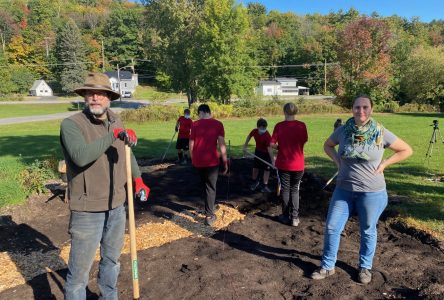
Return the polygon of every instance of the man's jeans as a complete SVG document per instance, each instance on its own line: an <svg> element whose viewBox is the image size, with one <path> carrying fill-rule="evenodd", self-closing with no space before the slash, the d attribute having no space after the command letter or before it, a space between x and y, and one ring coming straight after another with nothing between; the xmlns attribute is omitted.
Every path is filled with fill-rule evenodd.
<svg viewBox="0 0 444 300"><path fill-rule="evenodd" d="M324 238L324 248L321 265L322 268L329 270L333 269L336 263L341 234L349 217L356 211L359 219L361 240L360 241L360 251L359 268L371 269L377 241L377 223L388 202L388 198L386 190L378 192L355 192L349 191L336 187L330 203L328 212Z"/></svg>
<svg viewBox="0 0 444 300"><path fill-rule="evenodd" d="M99 264L98 285L101 292L101 296L105 299L118 299L117 288L117 280L120 269L119 259L123 245L126 219L125 208L123 205L112 210L104 212L80 212L72 211L69 230L71 235L71 249L69 258L67 280L65 286L65 299L70 300L82 300L86 299L86 289L89 279L89 273L94 260L97 247L100 243L100 249L101 259Z"/></svg>

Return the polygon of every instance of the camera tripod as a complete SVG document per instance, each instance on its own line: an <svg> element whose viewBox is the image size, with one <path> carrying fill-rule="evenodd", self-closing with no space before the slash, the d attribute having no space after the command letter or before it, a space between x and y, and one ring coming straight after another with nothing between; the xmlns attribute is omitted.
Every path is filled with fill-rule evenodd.
<svg viewBox="0 0 444 300"><path fill-rule="evenodd" d="M433 120L433 125L429 125L432 126L433 126L433 130L432 134L426 154L427 166L428 168L429 166L430 159L432 156L434 146L437 142L438 135L440 138L442 143L444 144L444 139L440 132L438 124L438 120Z"/></svg>

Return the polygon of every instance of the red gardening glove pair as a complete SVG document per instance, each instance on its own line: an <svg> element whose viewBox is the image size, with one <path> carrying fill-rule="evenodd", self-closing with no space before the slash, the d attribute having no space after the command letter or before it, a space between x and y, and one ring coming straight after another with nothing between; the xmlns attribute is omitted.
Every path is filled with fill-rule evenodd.
<svg viewBox="0 0 444 300"><path fill-rule="evenodd" d="M129 146L131 147L136 146L137 142L137 137L133 129L131 129L117 128L113 130L114 137L123 141Z"/></svg>
<svg viewBox="0 0 444 300"><path fill-rule="evenodd" d="M136 177L135 179L134 177L135 193L136 197L142 202L148 201L147 200L150 192L150 188L144 184L144 183L141 177Z"/></svg>

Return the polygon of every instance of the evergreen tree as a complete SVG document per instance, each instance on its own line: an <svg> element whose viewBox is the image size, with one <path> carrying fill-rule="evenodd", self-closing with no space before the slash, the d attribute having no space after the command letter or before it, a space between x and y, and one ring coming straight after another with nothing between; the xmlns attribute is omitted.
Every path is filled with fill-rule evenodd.
<svg viewBox="0 0 444 300"><path fill-rule="evenodd" d="M58 73L61 86L63 91L69 93L82 84L87 71L87 63L85 57L85 49L80 32L75 22L70 19L66 22L57 35L57 43L56 54L59 64L61 64L58 69Z"/></svg>

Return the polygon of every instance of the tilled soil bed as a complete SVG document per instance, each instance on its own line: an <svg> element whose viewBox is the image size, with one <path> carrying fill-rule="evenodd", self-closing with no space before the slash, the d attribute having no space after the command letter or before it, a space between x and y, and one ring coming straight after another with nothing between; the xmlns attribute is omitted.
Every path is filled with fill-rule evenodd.
<svg viewBox="0 0 444 300"><path fill-rule="evenodd" d="M219 230L214 231L202 225L201 211L203 204L199 179L195 170L189 166L177 166L168 163L143 167L145 181L152 189L148 204L137 204L136 221L144 240L138 253L141 299L374 299L444 299L444 254L435 241L425 244L411 235L397 230L387 222L385 217L379 223L378 247L374 262L373 280L368 286L357 283L357 267L359 248L359 229L357 220L354 216L348 223L342 237L335 276L317 282L308 277L318 265L322 251L325 216L332 190L321 191L325 179L306 173L301 186L301 224L296 228L280 224L276 218L280 212L279 200L275 195L253 192L248 189L252 160L233 160L231 176L219 176L217 191ZM0 258L0 299L63 299L63 287L66 274L66 259L69 236L67 232L69 213L68 206L58 199L45 203L48 195L28 200L26 205L2 211L0 219ZM132 299L131 271L129 254L124 250L119 281L120 299ZM95 280L98 270L96 261L91 272L88 294L88 299L98 299L98 290ZM161 236L160 243L150 244L149 236ZM273 177L270 185L275 186L277 181ZM53 261L46 263L47 257L52 257Z"/></svg>

